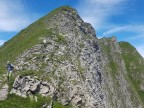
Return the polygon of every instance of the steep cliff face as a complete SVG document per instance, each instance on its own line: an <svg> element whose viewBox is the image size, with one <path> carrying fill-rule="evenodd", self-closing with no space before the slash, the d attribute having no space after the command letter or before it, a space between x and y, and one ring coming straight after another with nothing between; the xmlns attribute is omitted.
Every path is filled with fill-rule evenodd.
<svg viewBox="0 0 144 108"><path fill-rule="evenodd" d="M15 67L15 73L13 78L17 77L16 78L12 86L12 83L9 84L9 90L11 94L15 94L24 97L30 97L39 94L43 95L45 97L50 97L48 102L44 101L41 106L46 107L52 107L56 108L57 102L62 103L61 107L88 108L143 108L143 91L144 89L142 79L143 81L143 71L144 63L143 59L134 48L127 43L123 42L118 43L115 39L115 37L109 38L103 38L99 40L96 36L95 31L91 25L83 21L78 14L77 11L69 7L62 7L52 12L31 25L5 44L0 48L0 58L1 70L4 71L4 64L6 64L6 61L11 60ZM1 78L1 86L5 84L5 80ZM4 72L1 72L1 76L5 76ZM34 99L37 100L38 96ZM133 48L130 51L129 48Z"/></svg>
<svg viewBox="0 0 144 108"><path fill-rule="evenodd" d="M122 50L122 56L125 63L125 66L127 71L127 75L130 81L133 88L139 97L142 102L144 102L144 92L143 85L144 81L143 83L144 75L144 61L143 57L139 54L135 48L128 43L126 42L121 42L119 43Z"/></svg>
<svg viewBox="0 0 144 108"><path fill-rule="evenodd" d="M133 59L132 53L135 52L134 56L137 56L142 62L143 59L133 47L129 44L125 42L121 42L113 41L113 38L116 38L114 37L110 38L104 38L100 39L100 47L101 45L103 55L102 59L103 68L104 70L102 74L103 74L103 84L107 99L109 99L105 101L108 102L109 107L124 108L142 108L143 102L144 101L139 98L142 97L138 93L136 89L133 85L135 85L135 84L139 78L134 76L133 75L134 79L131 79L130 75L134 74L138 76L140 75L140 71L136 73L133 70L133 69L128 70L127 68L131 63L130 61L131 61L135 63L136 63L136 58L135 60L131 60ZM139 61L138 65L144 65L141 63ZM141 74L142 72L143 71L141 67ZM129 61L128 63L126 60L129 60ZM129 52L129 54L126 53ZM128 55L127 56L127 57L124 56ZM137 83L136 85L138 86ZM133 66L135 66L134 64Z"/></svg>
<svg viewBox="0 0 144 108"><path fill-rule="evenodd" d="M15 65L20 74L23 71L32 70L42 74L39 76L42 79L48 79L53 85L57 94L57 99L63 103L68 105L70 101L74 106L83 106L87 107L102 106L103 104L102 99L103 95L99 80L99 75L98 77L97 71L100 67L99 58L100 60L100 52L98 46L98 40L96 37L94 30L91 25L84 22L79 16L76 11L72 9L68 10L63 8L56 14L49 18L45 17L42 21L45 25L43 29L47 30L51 29L52 33L50 35L44 36L42 40L43 42L22 53L16 60Z"/></svg>

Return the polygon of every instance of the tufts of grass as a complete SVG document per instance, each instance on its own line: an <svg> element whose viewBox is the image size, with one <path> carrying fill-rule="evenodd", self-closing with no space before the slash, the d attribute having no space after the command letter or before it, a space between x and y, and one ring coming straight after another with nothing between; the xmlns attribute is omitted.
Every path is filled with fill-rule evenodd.
<svg viewBox="0 0 144 108"><path fill-rule="evenodd" d="M103 53L106 55L109 62L108 61L107 67L111 70L108 70L112 73L110 73L114 79L116 74L117 75L119 67L118 63L113 59L113 55L111 54L113 54L111 48L112 47L111 40L109 39L105 40L107 41L107 45L104 45L102 41L102 43L100 42L102 49ZM119 53L114 52L115 56L119 57Z"/></svg>
<svg viewBox="0 0 144 108"><path fill-rule="evenodd" d="M109 66L111 69L112 74L114 77L117 73L118 69L118 64L113 61L110 61Z"/></svg>
<svg viewBox="0 0 144 108"><path fill-rule="evenodd" d="M75 10L69 6L63 6L54 10L44 17L42 18L44 19L48 19L52 17L61 12L64 13L66 13L66 11L70 11L74 13L72 14L76 14L76 10Z"/></svg>
<svg viewBox="0 0 144 108"><path fill-rule="evenodd" d="M46 104L50 104L51 100L51 99L52 98L48 97L37 96L38 100L37 102L33 100L31 100L31 99L27 97L28 98L23 98L14 94L9 94L7 99L3 101L0 101L0 108L41 108L43 104L48 103Z"/></svg>
<svg viewBox="0 0 144 108"><path fill-rule="evenodd" d="M57 33L57 38L54 40L57 42L61 44L62 44L66 45L67 43L67 42L63 36L58 34Z"/></svg>

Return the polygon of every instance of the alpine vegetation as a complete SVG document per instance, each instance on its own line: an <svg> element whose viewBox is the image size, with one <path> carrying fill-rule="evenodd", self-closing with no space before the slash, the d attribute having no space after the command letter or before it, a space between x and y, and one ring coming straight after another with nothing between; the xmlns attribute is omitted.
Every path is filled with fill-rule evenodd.
<svg viewBox="0 0 144 108"><path fill-rule="evenodd" d="M94 28L88 23L84 22L78 14L76 10L68 6L64 6L57 9L30 25L0 47L0 107L3 108L144 108L144 60L142 57L133 46L126 42L118 42L115 36L113 36L110 38L105 38L98 39L95 32Z"/></svg>

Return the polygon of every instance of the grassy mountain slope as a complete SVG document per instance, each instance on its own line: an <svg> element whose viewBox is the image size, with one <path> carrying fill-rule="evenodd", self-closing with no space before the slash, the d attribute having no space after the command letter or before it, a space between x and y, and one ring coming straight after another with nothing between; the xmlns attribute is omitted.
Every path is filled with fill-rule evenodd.
<svg viewBox="0 0 144 108"><path fill-rule="evenodd" d="M139 54L133 46L126 42L113 42L111 38L104 38L99 40L95 37L95 33L90 25L82 21L77 14L73 16L74 12L68 12L74 9L67 6L57 9L30 25L19 33L14 37L0 47L0 74L2 74L6 71L5 66L7 61L14 62L17 67L18 65L17 73L14 77L18 75L26 75L39 76L39 79L46 80L54 85L56 90L60 93L59 96L59 100L66 98L69 103L68 106L64 106L57 101L53 101L53 108L70 108L72 100L76 98L80 100L78 104L82 105L82 107L86 108L85 104L90 102L90 106L95 106L96 105L101 106L105 106L108 108L135 108L139 105L144 102L144 60ZM49 104L51 100L50 98L43 98L38 96L39 102L32 101L30 98L22 99L24 98L18 96L9 94L8 99L4 101L0 101L0 107L2 106L5 108L11 108L11 106L23 108L32 108L30 107L38 108L42 106L44 102ZM9 84L11 90L13 79ZM47 42L45 43L41 41L45 39ZM72 95L70 101L69 99L70 95ZM36 44L39 47L35 47ZM98 100L100 102L95 102ZM87 93L87 96L84 95ZM2 76L0 80L2 80Z"/></svg>
<svg viewBox="0 0 144 108"><path fill-rule="evenodd" d="M144 101L144 91L143 87L144 81L143 83L144 75L144 59L142 57L132 45L127 42L121 42L119 43L122 50L122 56L124 60L125 64L128 74L128 76L130 80L132 83L132 85L136 91L140 98L143 103Z"/></svg>
<svg viewBox="0 0 144 108"><path fill-rule="evenodd" d="M130 107L142 107L139 105L143 104L143 101L144 95L143 90L139 87L143 87L143 83L144 65L143 59L139 53L138 53L134 47L127 42L114 42L113 43L112 38L103 38L99 40L102 50L104 71L103 76L106 79L104 83L106 91L105 91L107 95L110 100L109 102L111 103L114 108L121 107L125 108ZM122 104L118 104L115 100L120 101L122 101Z"/></svg>
<svg viewBox="0 0 144 108"><path fill-rule="evenodd" d="M63 6L65 7L61 7L53 11L46 16L42 18L30 25L25 29L24 29L19 33L11 39L4 44L4 45L0 47L0 73L3 73L5 69L4 70L5 65L7 62L8 61L14 62L12 61L15 60L17 56L21 54L26 50L41 42L40 40L44 37L51 36L52 36L54 29L53 30L51 29L46 29L47 25L45 23L45 19L48 19L52 17L63 10L69 10L73 9L67 6Z"/></svg>
<svg viewBox="0 0 144 108"><path fill-rule="evenodd" d="M47 15L43 17L18 33L18 34L8 41L4 43L4 45L0 47L0 75L2 75L4 73L6 73L5 65L7 64L7 61L14 63L17 58L18 57L25 52L25 51L30 49L36 45L42 43L43 38L50 38L56 42L56 43L65 44L66 42L62 35L59 35L59 34L55 32L55 28L51 28L50 30L46 22L47 20L52 19L52 17L57 15L59 13L63 14L64 10L68 11L73 10L75 10L68 6L63 6L65 7L61 7L51 12ZM0 107L7 108L39 108L46 102L50 102L51 100L52 99L41 98L43 97L38 97L38 102L33 101L35 100L30 100L29 98L25 98L27 99L18 96L9 94L7 100L3 101L0 101ZM70 106L63 106L60 102L54 101L53 104L53 108L70 108ZM8 89L11 89L14 79L13 78L9 84L10 88ZM1 76L0 76L0 80L3 80L2 83L7 83L3 77ZM17 74L19 74L19 73L15 73L13 77L16 77ZM29 72L27 72L28 75L32 73L30 70ZM52 58L50 59L53 59L53 55L51 55ZM44 73L40 73L41 76ZM47 77L49 77L48 75ZM36 74L36 71L35 72ZM22 75L22 72L21 73ZM1 85L1 82L0 84ZM1 86L0 87L1 89Z"/></svg>

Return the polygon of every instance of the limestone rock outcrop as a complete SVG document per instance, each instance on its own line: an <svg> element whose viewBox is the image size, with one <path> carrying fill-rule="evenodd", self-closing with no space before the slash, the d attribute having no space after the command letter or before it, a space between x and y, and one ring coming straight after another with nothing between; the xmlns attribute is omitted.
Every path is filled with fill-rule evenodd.
<svg viewBox="0 0 144 108"><path fill-rule="evenodd" d="M5 100L7 98L8 92L8 85L6 83L5 86L4 84L0 90L0 100Z"/></svg>
<svg viewBox="0 0 144 108"><path fill-rule="evenodd" d="M25 97L30 96L28 95L41 94L43 96L52 96L54 91L54 89L52 85L45 81L40 81L34 78L35 77L27 76L17 76L13 84L13 87L10 93L14 93L20 96Z"/></svg>
<svg viewBox="0 0 144 108"><path fill-rule="evenodd" d="M17 53L13 52L9 52L10 56L14 62L15 72L15 80L11 92L15 94L23 97L32 96L36 94L39 94L45 97L51 96L51 103L49 106L49 108L53 106L54 102L60 102L64 106L70 106L74 108L144 108L144 85L143 81L144 77L144 60L138 53L135 48L129 44L125 42L119 42L115 37L98 39L95 32L94 28L89 24L83 21L78 14L76 10L69 7L63 7L58 9L34 23L19 33L16 38L14 38L6 44L1 48L0 53L0 59L5 61L10 57L2 58L4 54L7 53L7 49L11 47L14 49L19 48ZM20 41L17 42L18 39L24 41L20 42ZM47 104L43 104L43 107L47 106ZM6 51L4 53L1 51ZM14 43L15 45L11 44Z"/></svg>

